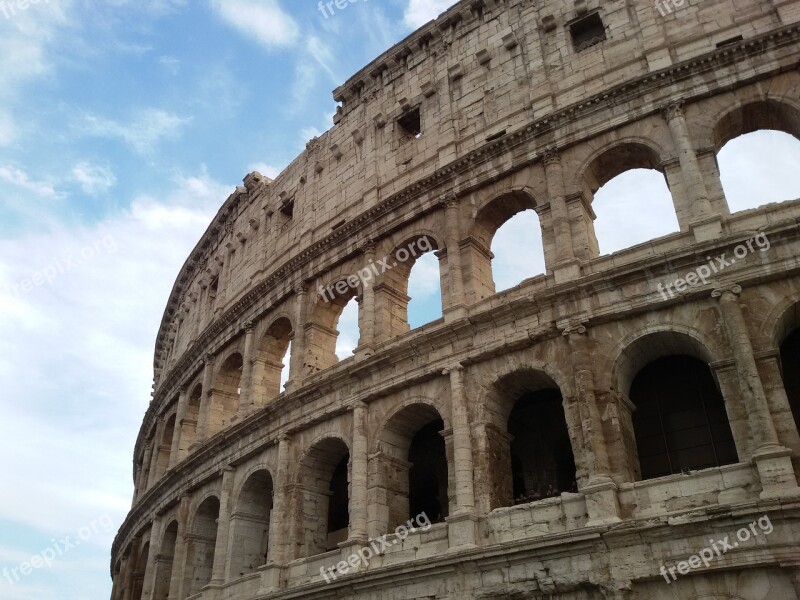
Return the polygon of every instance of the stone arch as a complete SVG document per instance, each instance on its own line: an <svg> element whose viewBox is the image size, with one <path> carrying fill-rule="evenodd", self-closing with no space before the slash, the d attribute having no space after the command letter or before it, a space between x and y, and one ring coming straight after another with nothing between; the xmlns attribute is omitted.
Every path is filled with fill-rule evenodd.
<svg viewBox="0 0 800 600"><path fill-rule="evenodd" d="M473 303L497 293L492 268L492 262L494 255L491 250L492 242L498 230L517 215L526 210L536 210L540 207L535 198L533 189L528 186L515 186L498 192L478 208L468 230L468 234L461 251L464 258L464 282L468 303ZM546 232L539 230L544 242L547 237Z"/></svg>
<svg viewBox="0 0 800 600"><path fill-rule="evenodd" d="M176 425L177 415L173 411L169 416L165 418L165 422L161 437L157 449L155 480L159 480L165 474L169 467L172 447L173 439L176 434Z"/></svg>
<svg viewBox="0 0 800 600"><path fill-rule="evenodd" d="M146 571L149 558L150 544L149 540L143 543L141 548L136 557L136 567L133 573L132 580L132 591L131 598L135 599L139 599L143 598L143 593L144 583L146 575Z"/></svg>
<svg viewBox="0 0 800 600"><path fill-rule="evenodd" d="M203 385L198 382L189 388L187 399L187 403L184 418L179 424L181 433L180 435L179 458L185 457L195 443L201 441L197 439L197 429L203 396Z"/></svg>
<svg viewBox="0 0 800 600"><path fill-rule="evenodd" d="M336 548L339 543L347 539L349 527L349 482L350 448L341 437L328 434L320 437L309 446L300 459L295 477L296 484L295 558L299 558L316 555Z"/></svg>
<svg viewBox="0 0 800 600"><path fill-rule="evenodd" d="M622 395L620 416L628 471L636 479L645 479L677 473L690 469L735 463L739 461L730 415L738 411L734 399L723 396L719 375L711 369L712 353L697 332L687 327L682 331L661 328L655 331L638 332L617 355L612 374Z"/></svg>
<svg viewBox="0 0 800 600"><path fill-rule="evenodd" d="M354 272L352 275L339 277L334 283L326 286L320 286L315 297L315 301L311 307L308 320L305 326L306 346L303 370L308 374L312 374L328 368L338 363L339 359L336 352L337 340L340 334L338 327L340 317L349 303L354 299L360 303L361 283L357 276ZM359 305L359 325L363 319Z"/></svg>
<svg viewBox="0 0 800 600"><path fill-rule="evenodd" d="M233 542L229 568L231 579L256 572L259 567L267 563L269 544L270 521L274 496L274 486L272 474L263 464L251 469L244 479L235 497L234 509L231 515L230 529Z"/></svg>
<svg viewBox="0 0 800 600"><path fill-rule="evenodd" d="M284 361L295 333L295 329L292 320L283 314L274 318L265 330L258 343L253 364L252 379L252 399L254 407L263 407L270 400L280 395L282 375L285 366Z"/></svg>
<svg viewBox="0 0 800 600"><path fill-rule="evenodd" d="M448 516L454 500L451 479L452 465L442 433L446 428L443 415L431 401L424 399L416 399L404 403L385 418L375 441L376 452L371 464L371 480L370 497L385 497L386 503L380 505L372 530L391 531L402 524L424 512L432 522L439 522Z"/></svg>
<svg viewBox="0 0 800 600"><path fill-rule="evenodd" d="M610 141L593 152L580 167L577 178L582 192L582 196L592 207L593 213L592 218L600 217L600 235L598 235L598 222L590 224L590 246L593 257L599 255L602 242L602 219L604 212L595 202L597 192L607 184L622 176L640 176L629 172L636 170L646 170L659 173L662 177L651 182L648 178L644 181L645 185L651 184L657 186L656 191L663 191L670 199L669 212L680 220L673 188L678 175L679 164L675 164L669 173L665 167L665 150L651 140L637 136L632 136ZM638 237L627 241L630 246L649 240ZM606 204L606 211L614 209ZM662 197L659 192L656 197Z"/></svg>
<svg viewBox="0 0 800 600"><path fill-rule="evenodd" d="M243 355L237 348L229 352L216 368L207 410L208 438L231 424L238 411L244 363Z"/></svg>
<svg viewBox="0 0 800 600"><path fill-rule="evenodd" d="M156 569L154 581L154 591L153 600L168 600L174 564L175 552L178 534L178 524L177 520L172 520L164 529L159 547L159 552L156 562Z"/></svg>
<svg viewBox="0 0 800 600"><path fill-rule="evenodd" d="M200 593L204 587L210 583L212 576L217 535L217 522L219 518L220 504L218 496L213 493L208 493L197 503L197 507L193 512L187 528L188 533L185 548L186 552L184 574L184 584L183 589L188 590L188 596Z"/></svg>
<svg viewBox="0 0 800 600"><path fill-rule="evenodd" d="M392 241L383 263L389 267L376 265L380 272L375 285L375 318L377 341L379 342L393 338L409 331L408 306L411 299L408 295L408 286L412 269L419 258L429 252L439 251L444 247L436 234L427 230L422 230L397 236L397 241ZM445 277L446 269L440 265L440 286L443 292L446 288ZM442 260L443 255L440 251L437 255ZM442 293L443 301L446 295Z"/></svg>

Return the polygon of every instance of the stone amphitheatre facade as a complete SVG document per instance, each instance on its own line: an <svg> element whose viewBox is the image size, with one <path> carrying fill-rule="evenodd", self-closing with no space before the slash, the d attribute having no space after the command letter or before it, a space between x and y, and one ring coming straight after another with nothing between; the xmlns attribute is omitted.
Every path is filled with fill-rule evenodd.
<svg viewBox="0 0 800 600"><path fill-rule="evenodd" d="M726 142L757 129L774 129L800 137L800 0L542 0L463 0L362 69L333 94L341 106L332 129L313 141L275 181L251 172L220 210L178 275L157 337L154 394L134 449L134 504L112 548L113 599L344 599L783 600L800 598L800 436L800 200L731 213L721 183L715 155ZM605 182L634 167L661 171L669 188L681 231L610 255L599 255L592 196ZM496 294L492 271L491 240L500 226L526 208L537 211L547 273ZM433 250L439 259L444 317L414 330L407 325L408 281L414 247ZM335 350L340 312L356 298L361 336L353 356L339 362ZM289 380L283 390L280 376L290 343ZM423 512L410 531L397 527Z"/></svg>

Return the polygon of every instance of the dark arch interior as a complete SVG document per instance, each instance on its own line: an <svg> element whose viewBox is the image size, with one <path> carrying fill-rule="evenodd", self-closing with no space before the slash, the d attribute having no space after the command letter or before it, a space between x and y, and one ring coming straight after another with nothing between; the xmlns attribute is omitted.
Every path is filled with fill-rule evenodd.
<svg viewBox="0 0 800 600"><path fill-rule="evenodd" d="M708 365L698 359L683 355L675 355L657 359L643 368L636 376L631 387L630 398L636 407L633 417L633 422L642 480L699 469L714 467L738 462L738 457L723 399Z"/></svg>
<svg viewBox="0 0 800 600"><path fill-rule="evenodd" d="M785 340L780 349L782 372L785 388L796 426L800 431L800 329L797 329Z"/></svg>
<svg viewBox="0 0 800 600"><path fill-rule="evenodd" d="M332 533L349 527L348 477L348 472L349 452L340 460L333 473L331 480L328 514L328 533Z"/></svg>
<svg viewBox="0 0 800 600"><path fill-rule="evenodd" d="M448 470L445 443L440 433L444 428L442 419L437 419L422 427L415 435L410 446L408 459L411 464L409 471L409 518L414 518L424 512L432 523L442 522L449 515L448 486Z"/></svg>
<svg viewBox="0 0 800 600"><path fill-rule="evenodd" d="M562 397L558 389L544 389L531 393L527 393L520 398L515 405L508 422L508 430L513 438L510 449L511 453L513 492L514 503L529 502L560 495L563 491L577 491L575 462L563 409Z"/></svg>

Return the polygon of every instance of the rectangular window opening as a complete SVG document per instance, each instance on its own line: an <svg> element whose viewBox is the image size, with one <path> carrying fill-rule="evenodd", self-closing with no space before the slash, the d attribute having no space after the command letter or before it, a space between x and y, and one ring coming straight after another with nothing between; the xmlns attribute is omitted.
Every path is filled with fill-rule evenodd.
<svg viewBox="0 0 800 600"><path fill-rule="evenodd" d="M422 136L421 119L421 115L419 107L417 107L407 112L397 120L403 134L407 138L412 138L417 139Z"/></svg>
<svg viewBox="0 0 800 600"><path fill-rule="evenodd" d="M576 52L580 52L605 40L606 36L605 26L598 12L594 12L573 22L569 27L574 47Z"/></svg>

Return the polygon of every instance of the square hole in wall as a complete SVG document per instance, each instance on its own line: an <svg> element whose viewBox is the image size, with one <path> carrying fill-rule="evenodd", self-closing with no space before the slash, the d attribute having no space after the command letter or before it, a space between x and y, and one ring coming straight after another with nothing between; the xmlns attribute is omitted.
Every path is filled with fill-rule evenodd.
<svg viewBox="0 0 800 600"><path fill-rule="evenodd" d="M606 33L604 24L598 12L594 12L575 21L569 25L570 32L575 50L579 52L599 43L606 39Z"/></svg>
<svg viewBox="0 0 800 600"><path fill-rule="evenodd" d="M409 110L398 119L401 133L403 137L415 139L421 137L422 133L421 122L421 115L419 107Z"/></svg>

